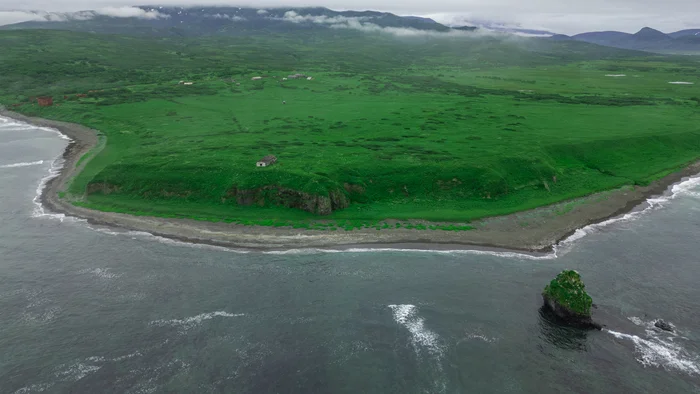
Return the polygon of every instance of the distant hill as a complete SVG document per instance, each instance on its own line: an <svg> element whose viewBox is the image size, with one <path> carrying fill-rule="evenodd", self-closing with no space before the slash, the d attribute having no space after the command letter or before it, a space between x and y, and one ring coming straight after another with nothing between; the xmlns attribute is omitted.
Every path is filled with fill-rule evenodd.
<svg viewBox="0 0 700 394"><path fill-rule="evenodd" d="M671 33L668 35L674 38L678 38L690 36L700 36L700 29L687 29L689 30L684 30L673 33Z"/></svg>
<svg viewBox="0 0 700 394"><path fill-rule="evenodd" d="M281 33L304 30L308 31L332 29L345 29L375 31L387 29L396 34L413 31L440 32L447 32L453 29L428 18L411 16L399 16L391 13L370 11L334 11L323 7L305 8L273 8L267 9L232 7L175 7L143 6L138 8L157 17L142 18L130 17L117 17L101 14L94 11L84 11L73 14L63 14L63 21L31 21L0 27L0 29L54 29L116 34L170 36L194 36L237 35L268 33ZM457 30L475 30L475 27L462 27Z"/></svg>
<svg viewBox="0 0 700 394"><path fill-rule="evenodd" d="M611 47L661 53L700 53L700 33L700 29L694 30L686 30L679 32L669 34L647 27L634 34L612 31L582 33L569 38L573 40L586 42ZM562 36L557 36L557 39L562 39Z"/></svg>

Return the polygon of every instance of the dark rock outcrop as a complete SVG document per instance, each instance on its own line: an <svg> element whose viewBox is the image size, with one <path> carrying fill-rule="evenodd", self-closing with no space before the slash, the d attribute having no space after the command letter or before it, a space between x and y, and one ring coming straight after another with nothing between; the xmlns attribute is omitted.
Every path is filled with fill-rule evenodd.
<svg viewBox="0 0 700 394"><path fill-rule="evenodd" d="M670 332L674 332L674 330L673 326L669 323L668 323L663 320L660 319L655 321L654 326L662 330Z"/></svg>
<svg viewBox="0 0 700 394"><path fill-rule="evenodd" d="M88 195L95 194L101 194L108 195L120 191L122 187L104 182L95 182L93 183L89 183L87 187L86 191Z"/></svg>
<svg viewBox="0 0 700 394"><path fill-rule="evenodd" d="M340 190L332 190L326 195L311 194L304 192L275 185L270 185L259 188L251 189L241 189L234 187L227 192L226 198L234 198L237 204L246 206L255 205L263 206L268 205L284 206L285 207L298 209L319 215L328 215L334 211L343 209L348 207L350 202L346 194Z"/></svg>
<svg viewBox="0 0 700 394"><path fill-rule="evenodd" d="M592 321L591 314L592 299L585 291L585 287L577 271L569 270L563 271L553 280L545 288L542 294L545 307L548 308L567 325L590 329L602 329L601 325Z"/></svg>

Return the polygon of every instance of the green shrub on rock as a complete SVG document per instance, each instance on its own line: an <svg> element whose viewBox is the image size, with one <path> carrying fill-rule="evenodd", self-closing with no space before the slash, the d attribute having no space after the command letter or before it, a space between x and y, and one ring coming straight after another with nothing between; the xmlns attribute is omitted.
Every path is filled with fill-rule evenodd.
<svg viewBox="0 0 700 394"><path fill-rule="evenodd" d="M575 314L582 316L591 316L592 298L586 293L584 284L578 272L574 270L564 270L546 286L543 292L543 298L552 300L560 306L568 309Z"/></svg>

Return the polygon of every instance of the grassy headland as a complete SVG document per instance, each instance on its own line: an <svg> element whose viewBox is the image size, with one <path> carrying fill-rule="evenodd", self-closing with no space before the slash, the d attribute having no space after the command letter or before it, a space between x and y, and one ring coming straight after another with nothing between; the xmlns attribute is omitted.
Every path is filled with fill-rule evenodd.
<svg viewBox="0 0 700 394"><path fill-rule="evenodd" d="M106 211L254 224L318 228L403 227L432 228L421 221L449 222L433 229L466 230L473 219L511 213L628 185L645 185L700 158L700 93L695 85L671 85L670 80L700 83L696 59L653 56L578 43L488 37L407 39L341 31L321 38L304 34L188 39L123 37L63 31L0 31L0 103L28 115L83 124L104 133L107 143L70 185L66 197L76 205ZM332 212L319 217L318 204L307 210L295 209L320 196L327 199ZM268 154L277 155L278 163L268 168L255 168L255 161ZM40 108L31 96L53 96L54 106ZM299 71L314 79L282 79Z"/></svg>

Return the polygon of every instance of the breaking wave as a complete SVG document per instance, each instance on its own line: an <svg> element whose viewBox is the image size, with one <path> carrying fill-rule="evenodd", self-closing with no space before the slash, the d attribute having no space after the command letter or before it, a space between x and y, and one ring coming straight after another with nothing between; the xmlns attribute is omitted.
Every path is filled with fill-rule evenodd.
<svg viewBox="0 0 700 394"><path fill-rule="evenodd" d="M438 335L424 326L424 319L417 315L416 309L415 305L405 304L399 305L387 305L393 312L394 320L406 328L410 332L413 344L417 351L424 349L433 354L442 355L442 349L438 340Z"/></svg>
<svg viewBox="0 0 700 394"><path fill-rule="evenodd" d="M14 168L32 166L40 165L44 163L43 159L38 161L30 162L23 162L11 164L4 165L0 165L0 168Z"/></svg>
<svg viewBox="0 0 700 394"><path fill-rule="evenodd" d="M62 222L65 220L80 221L86 221L82 219L67 216L64 214L47 212L43 205L41 199L44 189L49 181L57 177L60 173L60 171L63 167L63 159L59 158L52 162L49 173L46 177L42 178L36 190L35 196L33 200L34 206L32 217L37 218L43 218L56 219Z"/></svg>
<svg viewBox="0 0 700 394"><path fill-rule="evenodd" d="M447 391L447 380L443 370L442 364L444 353L443 347L440 343L440 338L436 333L425 327L425 322L423 318L418 315L416 306L409 304L387 305L392 310L394 321L407 329L410 334L411 343L419 361L423 363L422 369L432 375L431 389L425 392L439 393L443 393Z"/></svg>
<svg viewBox="0 0 700 394"><path fill-rule="evenodd" d="M642 338L636 335L627 334L605 329L604 331L619 339L624 339L633 342L637 356L637 360L643 365L647 367L659 367L669 370L675 370L687 373L693 375L700 375L700 357L690 354L680 345L674 342L674 336L663 336L651 329L646 330L646 338Z"/></svg>
<svg viewBox="0 0 700 394"><path fill-rule="evenodd" d="M698 193L693 191L700 185L700 176L698 177L692 177L685 180L672 186L669 194L657 197L649 198L645 201L646 207L635 211L578 229L570 236L563 240L553 247L554 258L561 256L577 241L588 235L596 233L613 224L629 222L633 221L649 213L665 207L670 202L680 196L700 196Z"/></svg>
<svg viewBox="0 0 700 394"><path fill-rule="evenodd" d="M102 279L113 279L118 278L123 275L112 272L110 268L95 268L93 269L85 269L78 271L78 274L91 274L96 277Z"/></svg>
<svg viewBox="0 0 700 394"><path fill-rule="evenodd" d="M245 314L234 314L223 311L217 311L215 312L205 313L183 319L157 320L151 322L150 325L163 327L164 326L172 326L177 327L184 331L188 330L199 325L204 321L213 319L217 317L236 317L245 316Z"/></svg>

